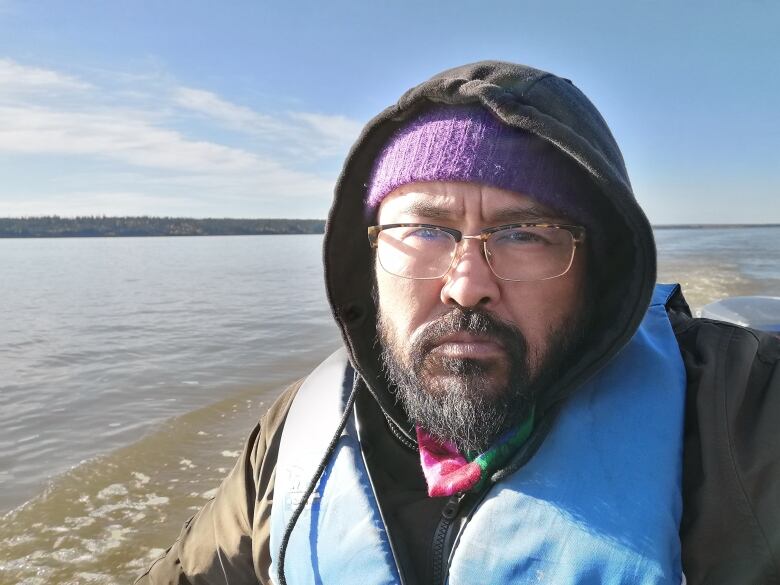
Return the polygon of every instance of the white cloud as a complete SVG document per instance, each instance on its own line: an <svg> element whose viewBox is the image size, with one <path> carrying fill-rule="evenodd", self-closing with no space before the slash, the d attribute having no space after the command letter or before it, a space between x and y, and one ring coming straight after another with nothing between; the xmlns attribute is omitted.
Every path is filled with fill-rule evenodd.
<svg viewBox="0 0 780 585"><path fill-rule="evenodd" d="M52 70L26 66L7 59L0 59L0 155L22 156L25 165L0 184L0 215L61 214L185 214L227 216L323 216L329 203L337 168L327 171L336 156L343 155L359 131L359 124L345 117L306 112L286 112L270 115L231 102L207 90L173 86L160 77L134 79L131 85L120 75L112 82L104 71L92 83Z"/></svg>
<svg viewBox="0 0 780 585"><path fill-rule="evenodd" d="M321 154L328 155L345 154L350 145L357 139L363 125L357 121L343 116L324 115L315 113L291 112L290 117L309 126L321 139Z"/></svg>
<svg viewBox="0 0 780 585"><path fill-rule="evenodd" d="M280 149L284 152L298 155L303 154L316 158L332 157L345 155L349 147L359 134L362 124L343 116L304 112L287 112L274 115L261 114L249 108L235 104L221 98L214 93L198 89L179 87L174 93L174 101L178 106L200 114L230 129L255 136L264 143Z"/></svg>
<svg viewBox="0 0 780 585"><path fill-rule="evenodd" d="M258 158L253 154L214 143L188 140L175 131L156 127L143 120L128 118L120 112L85 113L61 112L39 107L0 106L0 151L33 154L91 155L100 158L107 158L142 167L199 172L231 172L245 170L258 165Z"/></svg>
<svg viewBox="0 0 780 585"><path fill-rule="evenodd" d="M33 91L68 90L68 91L89 89L91 85L74 77L46 69L24 66L8 59L0 59L0 91L5 95Z"/></svg>
<svg viewBox="0 0 780 585"><path fill-rule="evenodd" d="M262 116L249 108L231 103L208 91L184 87L178 87L173 94L173 101L178 105L186 109L203 114L220 122L232 128L244 131L260 131L270 129L276 129L280 127L270 116Z"/></svg>

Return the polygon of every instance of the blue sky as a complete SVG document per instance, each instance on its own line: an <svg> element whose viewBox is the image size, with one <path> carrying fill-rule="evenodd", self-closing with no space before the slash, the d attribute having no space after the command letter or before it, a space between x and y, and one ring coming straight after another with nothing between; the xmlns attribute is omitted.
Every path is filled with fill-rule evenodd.
<svg viewBox="0 0 780 585"><path fill-rule="evenodd" d="M733 1L555 1L414 2L405 0L362 2L168 1L0 1L0 216L57 214L164 215L203 217L325 217L340 163L363 124L409 87L445 68L490 57L526 63L572 79L599 107L622 147L638 199L653 223L780 222L780 34L780 4L771 0Z"/></svg>

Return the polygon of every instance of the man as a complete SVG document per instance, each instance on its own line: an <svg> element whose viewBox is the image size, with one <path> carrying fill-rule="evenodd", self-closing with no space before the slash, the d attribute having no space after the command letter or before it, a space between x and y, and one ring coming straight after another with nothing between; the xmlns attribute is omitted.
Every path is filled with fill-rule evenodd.
<svg viewBox="0 0 780 585"><path fill-rule="evenodd" d="M346 347L281 396L255 429L240 460L208 505L186 524L179 539L140 581L144 583L682 583L780 583L780 440L775 421L780 411L780 344L770 336L728 324L692 319L678 286L655 286L655 251L651 227L635 201L620 152L600 114L570 81L527 67L501 62L484 62L446 71L413 89L368 124L348 158L337 187L324 245L328 295Z"/></svg>

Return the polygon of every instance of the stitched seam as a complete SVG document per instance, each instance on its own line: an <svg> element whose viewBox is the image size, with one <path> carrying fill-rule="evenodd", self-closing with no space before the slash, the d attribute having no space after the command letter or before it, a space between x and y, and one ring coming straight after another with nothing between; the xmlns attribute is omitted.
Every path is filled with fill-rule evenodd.
<svg viewBox="0 0 780 585"><path fill-rule="evenodd" d="M142 579L149 576L154 567L160 562L167 557L170 552L181 540L181 536L179 536L174 542L161 556L156 559L142 575L139 575L133 583L133 585L137 585L140 581ZM185 524L191 522L192 518L190 518Z"/></svg>
<svg viewBox="0 0 780 585"><path fill-rule="evenodd" d="M383 411L382 413L385 419L388 428L393 436L405 447L414 452L418 452L418 446L414 443L403 436L402 432L397 428L393 420Z"/></svg>
<svg viewBox="0 0 780 585"><path fill-rule="evenodd" d="M544 73L529 81L524 82L519 85L519 87L513 86L509 88L505 88L505 91L517 99L524 99L525 94L541 81L548 78L555 77L549 73ZM514 93L516 88L520 90L519 93Z"/></svg>
<svg viewBox="0 0 780 585"><path fill-rule="evenodd" d="M760 522L748 496L743 480L739 472L733 446L733 440L729 423L729 416L727 394L725 388L723 388L723 408L725 416L725 429L726 433L729 458L736 481L743 500L750 513L749 515L753 525L758 529L758 533L761 535L763 543L769 552L768 556L774 572L776 581L778 577L778 568L773 555L769 539L764 528ZM727 347L734 336L734 330L732 329L731 333L724 341L721 347L724 354ZM725 369L726 359L722 360L720 380L725 380Z"/></svg>
<svg viewBox="0 0 780 585"><path fill-rule="evenodd" d="M586 144L592 153L598 158L605 162L607 167L613 168L613 164L590 140L556 117L525 101L525 93L542 80L555 77L551 75L541 77L533 82L527 87L523 89L523 93L519 96L510 89L493 84L488 84L500 89L502 94L511 96L515 104L534 111L538 119L546 119L551 120L563 128L570 134L575 136ZM575 157L572 153L563 147L563 144L558 141L553 141L546 137L544 139L556 146L572 158L581 163L589 170L594 171L592 165L587 164L587 161L580 161L579 157ZM621 176L619 180L622 182L625 178Z"/></svg>
<svg viewBox="0 0 780 585"><path fill-rule="evenodd" d="M758 337L754 331L746 327L725 321L714 319L702 317L698 317L693 319L701 322L705 322L728 327L732 332L736 330L744 331L750 334L757 342L759 341Z"/></svg>

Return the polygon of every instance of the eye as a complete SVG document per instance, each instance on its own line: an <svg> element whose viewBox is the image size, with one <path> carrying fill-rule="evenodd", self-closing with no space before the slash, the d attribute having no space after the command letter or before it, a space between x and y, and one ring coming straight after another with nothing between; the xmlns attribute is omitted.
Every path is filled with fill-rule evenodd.
<svg viewBox="0 0 780 585"><path fill-rule="evenodd" d="M496 244L503 245L511 245L515 246L526 245L548 245L550 241L544 229L536 228L512 228L503 230L494 233L493 239Z"/></svg>
<svg viewBox="0 0 780 585"><path fill-rule="evenodd" d="M450 237L448 233L438 229L430 227L414 227L409 229L405 236L406 239L413 238L422 241L429 241L433 242L445 240Z"/></svg>

